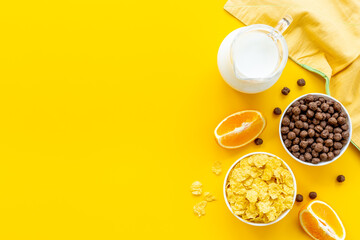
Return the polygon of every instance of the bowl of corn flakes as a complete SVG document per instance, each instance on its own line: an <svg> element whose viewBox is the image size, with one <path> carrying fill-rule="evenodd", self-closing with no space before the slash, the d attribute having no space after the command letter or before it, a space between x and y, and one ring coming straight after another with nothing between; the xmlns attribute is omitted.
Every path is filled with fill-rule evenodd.
<svg viewBox="0 0 360 240"><path fill-rule="evenodd" d="M285 217L292 208L295 201L297 188L294 174L288 165L280 158L272 154L265 152L255 152L246 155L237 160L229 169L224 181L223 191L226 204L235 217L247 224L255 226L265 226L276 223Z"/></svg>

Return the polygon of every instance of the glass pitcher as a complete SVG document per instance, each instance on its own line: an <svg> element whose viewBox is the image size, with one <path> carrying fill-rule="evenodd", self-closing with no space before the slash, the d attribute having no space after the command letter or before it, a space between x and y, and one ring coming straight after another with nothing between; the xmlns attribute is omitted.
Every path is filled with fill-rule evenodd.
<svg viewBox="0 0 360 240"><path fill-rule="evenodd" d="M271 87L279 78L287 62L288 56L288 48L285 40L282 34L292 22L291 16L286 16L279 21L275 28L262 24L256 24L234 30L224 39L219 49L218 56L218 65L220 73L225 81L233 88L241 92L248 93L259 93Z"/></svg>

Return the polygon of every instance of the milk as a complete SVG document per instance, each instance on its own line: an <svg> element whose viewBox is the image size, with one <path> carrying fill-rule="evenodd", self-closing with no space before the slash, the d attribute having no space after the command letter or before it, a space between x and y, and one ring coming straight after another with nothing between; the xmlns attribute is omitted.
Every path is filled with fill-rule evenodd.
<svg viewBox="0 0 360 240"><path fill-rule="evenodd" d="M286 42L281 34L273 28L267 25L259 24L249 26L240 28L235 30L226 36L219 48L217 59L218 66L220 73L223 78L230 86L238 91L245 93L258 93L264 91L272 86L279 78L286 64L288 56L288 50ZM278 22L283 24L283 21Z"/></svg>
<svg viewBox="0 0 360 240"><path fill-rule="evenodd" d="M260 80L269 76L274 73L279 63L279 51L277 46L273 39L266 34L260 31L253 31L251 32L247 32L241 35L241 37L235 38L232 44L232 52L231 57L233 62L236 78L254 78Z"/></svg>

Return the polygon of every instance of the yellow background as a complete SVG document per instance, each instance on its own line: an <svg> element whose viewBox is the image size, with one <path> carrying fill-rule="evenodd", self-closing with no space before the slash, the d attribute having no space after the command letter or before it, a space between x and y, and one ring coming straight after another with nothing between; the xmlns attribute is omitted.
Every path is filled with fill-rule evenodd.
<svg viewBox="0 0 360 240"><path fill-rule="evenodd" d="M309 167L301 165L290 158L282 147L277 134L279 119L271 113L277 105L283 109L295 98L308 92L324 92L324 81L289 61L280 79L270 90L254 95L241 94L228 87L218 73L216 62L217 50L223 38L231 31L243 25L223 10L224 1L122 1L8 1L0 7L1 33L0 50L0 239L268 239L308 239L299 226L296 216L301 204L296 204L290 214L278 224L261 228L248 226L233 217L223 201L222 188L224 174L232 163L244 154L254 151L267 151L282 157L292 168L296 176L299 193L304 194L307 203L309 191L317 191L319 199L327 201L338 212L346 227L349 239L360 238L360 230L358 226L360 171L359 153L352 145L339 160L325 167ZM228 114L245 109L258 109L266 116L268 124L262 135L265 144L258 146L252 144L237 150L222 149L214 142L213 129ZM195 179L204 183L204 189L213 192L218 200L208 204L206 216L199 219L192 212L193 205L201 199L190 194L189 186ZM209 170L216 159L223 163L223 174L217 177ZM296 86L297 78L306 78L307 84L303 89ZM334 180L338 174L344 174L347 180L341 185ZM285 97L279 93L283 86L288 86L292 92Z"/></svg>

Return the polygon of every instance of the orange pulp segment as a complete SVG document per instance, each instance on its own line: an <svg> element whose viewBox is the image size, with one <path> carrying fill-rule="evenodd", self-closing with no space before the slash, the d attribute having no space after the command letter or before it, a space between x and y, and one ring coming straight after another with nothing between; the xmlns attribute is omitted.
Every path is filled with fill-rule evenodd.
<svg viewBox="0 0 360 240"><path fill-rule="evenodd" d="M321 240L341 240L345 239L345 229L340 219L334 210L327 204L321 201L317 201L310 202L310 203L302 208L299 213L299 217L300 223L302 227L307 234L314 239Z"/></svg>
<svg viewBox="0 0 360 240"><path fill-rule="evenodd" d="M235 113L227 117L216 127L215 132L215 136L220 146L227 148L238 148L247 144L252 141L261 134L265 127L266 123L265 119L260 112L253 110L246 110L239 112Z"/></svg>

